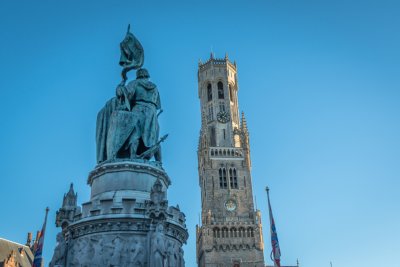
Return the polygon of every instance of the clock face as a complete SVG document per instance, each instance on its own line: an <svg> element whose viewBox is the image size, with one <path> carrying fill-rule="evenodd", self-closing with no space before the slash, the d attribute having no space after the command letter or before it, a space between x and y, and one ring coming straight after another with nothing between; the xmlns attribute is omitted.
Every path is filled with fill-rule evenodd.
<svg viewBox="0 0 400 267"><path fill-rule="evenodd" d="M230 117L228 113L224 111L221 111L217 113L217 120L222 123L227 123L230 119Z"/></svg>
<svg viewBox="0 0 400 267"><path fill-rule="evenodd" d="M225 206L226 210L230 211L234 211L236 209L237 205L236 206L235 200L234 202L231 198L229 201L228 199L225 203Z"/></svg>

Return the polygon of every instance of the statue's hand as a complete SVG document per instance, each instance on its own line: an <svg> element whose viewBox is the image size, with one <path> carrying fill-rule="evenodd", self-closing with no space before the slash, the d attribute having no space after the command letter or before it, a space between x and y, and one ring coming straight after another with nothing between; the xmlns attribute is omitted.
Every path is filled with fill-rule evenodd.
<svg viewBox="0 0 400 267"><path fill-rule="evenodd" d="M118 85L116 89L116 95L119 99L120 98L123 96L123 89L122 89L124 85L122 83Z"/></svg>

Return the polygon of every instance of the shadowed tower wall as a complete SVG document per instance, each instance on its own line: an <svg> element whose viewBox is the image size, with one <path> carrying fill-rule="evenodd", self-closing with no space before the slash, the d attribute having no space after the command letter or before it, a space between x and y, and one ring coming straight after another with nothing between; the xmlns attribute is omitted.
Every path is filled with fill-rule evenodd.
<svg viewBox="0 0 400 267"><path fill-rule="evenodd" d="M260 212L254 208L252 186L249 136L244 114L239 119L237 70L236 63L231 63L227 56L223 59L215 59L212 54L210 58L206 63L199 62L198 73L198 93L200 101L202 121L198 148L198 160L199 182L201 189L201 225L196 226L197 258L198 267L218 267L222 266L247 267L259 267L264 266L262 229Z"/></svg>

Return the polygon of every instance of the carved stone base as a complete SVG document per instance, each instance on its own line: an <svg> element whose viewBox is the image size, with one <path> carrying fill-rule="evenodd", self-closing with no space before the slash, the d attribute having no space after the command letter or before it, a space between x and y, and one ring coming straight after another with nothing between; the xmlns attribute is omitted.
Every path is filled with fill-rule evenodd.
<svg viewBox="0 0 400 267"><path fill-rule="evenodd" d="M77 212L71 221L71 211L65 212L66 207L61 208L57 220L58 226L62 226L62 235L56 248L52 262L50 266L108 267L139 266L165 267L169 266L180 267L184 266L182 245L186 242L188 235L185 223L185 217L178 207L169 207L166 196L166 192L171 180L162 169L146 163L128 162L102 164L89 174L88 182L92 188L90 201L82 204L82 208L69 209ZM70 215L63 218L63 214Z"/></svg>

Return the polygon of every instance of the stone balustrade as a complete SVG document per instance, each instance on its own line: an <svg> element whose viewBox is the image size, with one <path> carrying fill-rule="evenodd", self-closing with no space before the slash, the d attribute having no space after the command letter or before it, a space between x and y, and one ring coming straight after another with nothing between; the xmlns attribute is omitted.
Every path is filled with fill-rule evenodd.
<svg viewBox="0 0 400 267"><path fill-rule="evenodd" d="M209 154L210 158L243 158L243 150L242 148L226 147L210 147L209 150Z"/></svg>

